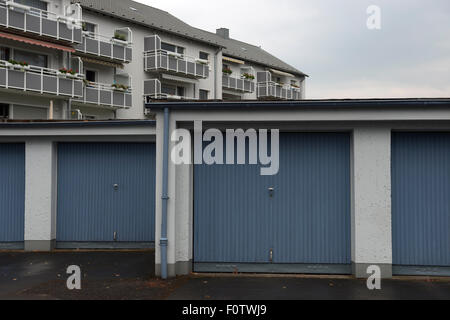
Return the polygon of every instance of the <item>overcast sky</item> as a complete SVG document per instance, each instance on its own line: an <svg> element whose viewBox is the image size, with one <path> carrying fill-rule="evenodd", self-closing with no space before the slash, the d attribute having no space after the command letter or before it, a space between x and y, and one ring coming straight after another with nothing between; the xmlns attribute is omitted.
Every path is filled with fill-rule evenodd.
<svg viewBox="0 0 450 320"><path fill-rule="evenodd" d="M450 97L450 0L256 0L229 0L225 1L209 0L140 0L138 1L169 12L192 26L214 32L217 27L228 27L232 38L262 46L266 50L309 75L307 83L307 98L360 98L383 97ZM369 16L366 11L370 5L378 5L381 10L381 30L368 30L366 23Z"/></svg>

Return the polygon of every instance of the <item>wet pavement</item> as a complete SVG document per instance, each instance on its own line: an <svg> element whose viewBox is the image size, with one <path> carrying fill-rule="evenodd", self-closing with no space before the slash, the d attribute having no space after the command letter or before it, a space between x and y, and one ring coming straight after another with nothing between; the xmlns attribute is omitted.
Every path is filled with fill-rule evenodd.
<svg viewBox="0 0 450 320"><path fill-rule="evenodd" d="M418 279L404 278L382 281L382 289L375 291L367 290L366 281L343 277L267 276L218 275L194 275L163 281L154 277L154 251L120 252L66 252L42 253L0 252L0 300L9 299L50 299L115 300L139 299L152 300L293 300L328 299L336 300L395 299L430 299L435 300L450 299L450 278L422 278ZM67 290L66 281L69 276L66 271L70 265L80 266L82 273L82 290Z"/></svg>

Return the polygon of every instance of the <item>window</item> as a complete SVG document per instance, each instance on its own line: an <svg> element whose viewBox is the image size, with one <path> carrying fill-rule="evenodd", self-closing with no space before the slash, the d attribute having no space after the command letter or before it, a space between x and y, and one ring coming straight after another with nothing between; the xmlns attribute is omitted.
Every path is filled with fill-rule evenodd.
<svg viewBox="0 0 450 320"><path fill-rule="evenodd" d="M208 60L209 58L209 54L204 52L200 52L199 54L199 58L204 60Z"/></svg>
<svg viewBox="0 0 450 320"><path fill-rule="evenodd" d="M14 0L14 2L24 5L34 8L39 9L44 11L48 11L47 4L48 6L47 2L39 0Z"/></svg>
<svg viewBox="0 0 450 320"><path fill-rule="evenodd" d="M166 51L178 53L183 55L184 53L184 49L183 47L179 47L175 45L170 44L162 42L161 45L161 49Z"/></svg>
<svg viewBox="0 0 450 320"><path fill-rule="evenodd" d="M25 62L29 64L29 65L36 66L44 68L48 68L48 57L45 55L37 54L32 52L28 52L19 50L14 50L14 60L18 61L19 62Z"/></svg>
<svg viewBox="0 0 450 320"><path fill-rule="evenodd" d="M209 98L209 92L208 90L204 90L200 89L199 92L199 99L202 100L208 100Z"/></svg>
<svg viewBox="0 0 450 320"><path fill-rule="evenodd" d="M87 81L92 82L97 82L96 79L97 78L96 75L96 71L88 70L86 70L86 75L85 73L86 79Z"/></svg>
<svg viewBox="0 0 450 320"><path fill-rule="evenodd" d="M9 115L9 105L7 104L0 104L0 119L8 119Z"/></svg>
<svg viewBox="0 0 450 320"><path fill-rule="evenodd" d="M185 93L185 89L184 87L162 84L161 88L161 92L164 94L165 94L184 97Z"/></svg>
<svg viewBox="0 0 450 320"><path fill-rule="evenodd" d="M85 31L88 32L93 35L94 34L96 33L96 25L92 23L86 22L84 22L82 27L84 32Z"/></svg>
<svg viewBox="0 0 450 320"><path fill-rule="evenodd" d="M163 94L176 95L177 91L176 93L176 87L162 84L161 89L161 91Z"/></svg>
<svg viewBox="0 0 450 320"><path fill-rule="evenodd" d="M177 95L183 97L185 96L185 88L183 87L177 87Z"/></svg>
<svg viewBox="0 0 450 320"><path fill-rule="evenodd" d="M6 61L10 60L10 49L5 47L0 47L0 60L2 60Z"/></svg>

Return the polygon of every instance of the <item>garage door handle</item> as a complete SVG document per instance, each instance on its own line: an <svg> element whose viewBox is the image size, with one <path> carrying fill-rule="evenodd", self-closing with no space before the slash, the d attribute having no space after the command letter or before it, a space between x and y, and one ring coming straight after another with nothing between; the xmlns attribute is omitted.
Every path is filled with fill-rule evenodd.
<svg viewBox="0 0 450 320"><path fill-rule="evenodd" d="M268 189L269 193L269 196L272 197L273 197L275 189L272 187Z"/></svg>

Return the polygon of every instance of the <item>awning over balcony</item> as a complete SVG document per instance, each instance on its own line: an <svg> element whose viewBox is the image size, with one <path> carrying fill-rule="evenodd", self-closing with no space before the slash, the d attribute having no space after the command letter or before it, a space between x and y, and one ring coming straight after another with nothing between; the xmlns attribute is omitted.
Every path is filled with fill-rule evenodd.
<svg viewBox="0 0 450 320"><path fill-rule="evenodd" d="M21 42L26 43L31 45L35 45L48 48L59 50L67 52L74 53L75 51L76 50L72 48L67 46L56 44L49 42L33 39L13 34L6 33L2 32L0 32L0 38L2 38Z"/></svg>
<svg viewBox="0 0 450 320"><path fill-rule="evenodd" d="M165 79L178 82L185 83L197 84L198 82L198 80L187 78L180 77L166 74L162 74L162 78Z"/></svg>
<svg viewBox="0 0 450 320"><path fill-rule="evenodd" d="M103 61L98 59L83 57L81 57L82 61L85 62L90 63L97 64L105 66L118 68L122 69L124 68L123 64L106 61Z"/></svg>
<svg viewBox="0 0 450 320"><path fill-rule="evenodd" d="M295 77L294 75L289 73L274 69L269 69L269 71L273 73L281 76L294 77Z"/></svg>
<svg viewBox="0 0 450 320"><path fill-rule="evenodd" d="M225 56L223 56L223 60L229 62L235 63L238 64L243 64L241 65L245 64L245 62L241 60Z"/></svg>

